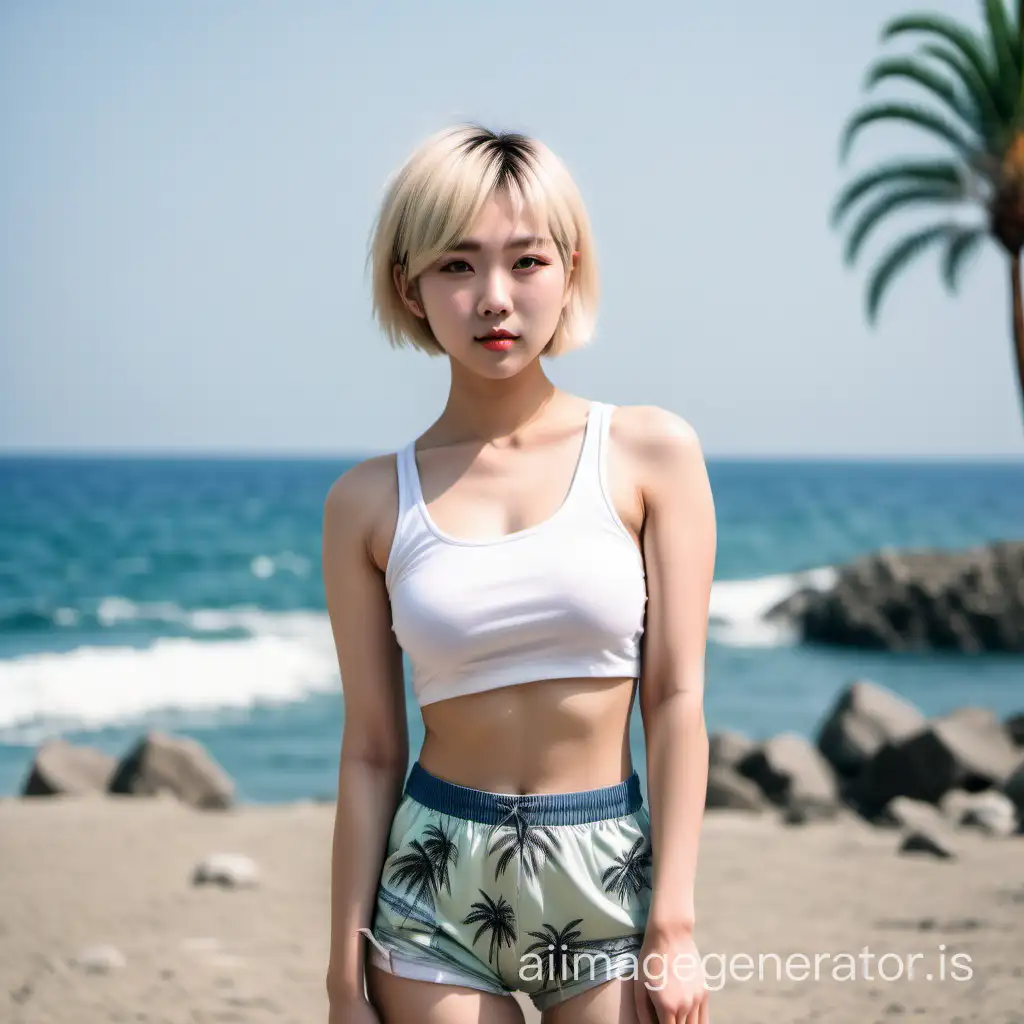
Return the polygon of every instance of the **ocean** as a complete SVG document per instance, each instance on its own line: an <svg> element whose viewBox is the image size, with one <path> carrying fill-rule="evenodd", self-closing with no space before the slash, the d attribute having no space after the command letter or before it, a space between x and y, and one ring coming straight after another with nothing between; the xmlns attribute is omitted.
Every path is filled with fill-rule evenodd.
<svg viewBox="0 0 1024 1024"><path fill-rule="evenodd" d="M323 502L330 485L352 462L338 459L75 457L0 457L0 795L19 792L38 742L54 734L121 755L147 727L190 735L202 742L237 782L239 801L253 804L333 797L344 707L320 574L320 536ZM706 716L709 730L734 729L759 739L784 730L812 736L839 691L853 679L869 678L906 696L930 715L970 703L1003 714L1024 709L1024 657L1017 655L888 654L805 645L763 620L763 612L806 578L826 581L836 565L883 547L952 549L1024 535L1024 463L815 461L708 461L717 514L718 550L706 666ZM418 707L407 688L412 760L424 738ZM633 714L632 751L642 778L646 770L639 710Z"/></svg>

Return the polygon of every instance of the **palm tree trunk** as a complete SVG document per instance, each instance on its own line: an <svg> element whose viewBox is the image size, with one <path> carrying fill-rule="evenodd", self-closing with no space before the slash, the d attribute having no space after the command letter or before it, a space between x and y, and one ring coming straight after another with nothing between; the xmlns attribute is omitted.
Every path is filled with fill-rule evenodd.
<svg viewBox="0 0 1024 1024"><path fill-rule="evenodd" d="M1020 251L1011 255L1011 286L1013 301L1013 329L1019 388L1023 405L1024 403L1024 308L1022 304L1021 265Z"/></svg>

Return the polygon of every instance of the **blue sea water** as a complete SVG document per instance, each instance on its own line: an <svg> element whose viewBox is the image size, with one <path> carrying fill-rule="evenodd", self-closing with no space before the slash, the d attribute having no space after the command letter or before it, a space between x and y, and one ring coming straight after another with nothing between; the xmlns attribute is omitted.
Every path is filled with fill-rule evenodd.
<svg viewBox="0 0 1024 1024"><path fill-rule="evenodd" d="M18 792L38 742L53 734L120 754L148 727L160 728L197 737L235 778L242 802L274 802L333 795L342 725L341 689L320 576L320 532L324 495L350 463L339 459L289 460L233 458L9 457L0 459L0 795ZM718 521L718 550L707 659L706 712L709 729L732 728L758 738L789 729L811 736L841 687L856 678L871 678L902 693L931 715L969 702L1005 714L1024 709L1024 656L892 655L802 645L765 623L761 613L802 578L826 579L832 567L881 547L957 549L994 540L1024 537L1024 463L709 461ZM407 690L412 758L424 735L415 701ZM631 747L642 776L645 769L641 721L635 713Z"/></svg>

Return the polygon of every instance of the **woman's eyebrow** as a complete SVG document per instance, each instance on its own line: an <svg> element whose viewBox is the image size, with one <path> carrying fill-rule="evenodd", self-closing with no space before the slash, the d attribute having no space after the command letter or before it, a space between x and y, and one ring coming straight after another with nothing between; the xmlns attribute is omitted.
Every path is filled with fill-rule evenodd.
<svg viewBox="0 0 1024 1024"><path fill-rule="evenodd" d="M513 239L503 247L507 250L516 248L535 247L540 247L550 243L551 239L547 237L533 235L535 236L521 236ZM469 238L460 240L453 245L449 251L478 252L484 248L483 244L477 240Z"/></svg>

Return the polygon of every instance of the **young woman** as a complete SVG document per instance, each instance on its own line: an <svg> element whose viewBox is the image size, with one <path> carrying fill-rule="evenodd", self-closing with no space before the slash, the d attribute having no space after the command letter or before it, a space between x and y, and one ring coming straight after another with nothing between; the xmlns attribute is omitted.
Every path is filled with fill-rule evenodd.
<svg viewBox="0 0 1024 1024"><path fill-rule="evenodd" d="M618 407L560 391L546 376L540 356L556 357L587 343L593 329L598 288L597 264L585 208L567 170L546 146L528 137L466 125L440 132L420 147L390 183L375 227L371 255L375 313L391 343L449 359L448 402L433 425L395 454L367 459L340 476L325 499L323 577L344 690L345 710L333 852L331 946L327 980L332 1024L510 1024L524 1020L512 990L528 993L546 1024L575 1022L707 1024L707 992L695 942L694 880L706 785L708 745L703 712L704 657L716 538L713 502L699 440L684 419L655 406ZM408 656L426 738L410 773L402 652ZM629 724L637 686L647 751L649 812L630 757Z"/></svg>

